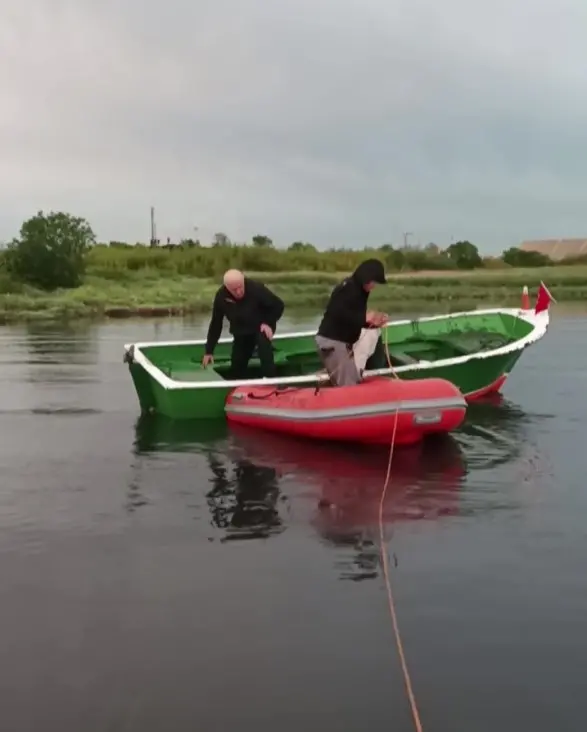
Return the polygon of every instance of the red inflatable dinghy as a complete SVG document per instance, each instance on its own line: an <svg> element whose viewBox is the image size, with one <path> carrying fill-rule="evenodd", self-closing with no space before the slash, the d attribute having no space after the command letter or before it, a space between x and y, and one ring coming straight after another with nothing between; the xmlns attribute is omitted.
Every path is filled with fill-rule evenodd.
<svg viewBox="0 0 587 732"><path fill-rule="evenodd" d="M451 432L463 422L466 411L466 401L458 388L448 381L438 378L415 380L402 380L376 376L355 386L310 388L263 386L241 386L232 391L227 398L225 408L228 421L284 433L318 439L367 443L390 443L397 414L396 444L413 444L421 440L426 434Z"/></svg>

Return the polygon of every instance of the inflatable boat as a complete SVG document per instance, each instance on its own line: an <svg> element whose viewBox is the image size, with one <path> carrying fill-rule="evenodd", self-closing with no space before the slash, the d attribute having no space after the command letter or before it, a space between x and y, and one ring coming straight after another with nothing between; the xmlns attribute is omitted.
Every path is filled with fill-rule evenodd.
<svg viewBox="0 0 587 732"><path fill-rule="evenodd" d="M438 378L405 381L386 377L372 377L354 386L301 388L266 386L242 386L233 390L226 399L225 411L228 422L252 426L276 432L322 440L378 444L389 444L395 431L395 444L414 444L430 433L448 433L460 426L466 414L466 400L458 388L448 381Z"/></svg>

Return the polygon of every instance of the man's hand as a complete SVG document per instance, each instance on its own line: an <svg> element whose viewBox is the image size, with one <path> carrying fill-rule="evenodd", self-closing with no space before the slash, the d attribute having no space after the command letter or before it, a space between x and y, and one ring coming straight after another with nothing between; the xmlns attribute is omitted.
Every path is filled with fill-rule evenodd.
<svg viewBox="0 0 587 732"><path fill-rule="evenodd" d="M268 340L272 340L273 334L273 332L271 328L266 324L261 324L260 329L261 333L262 333L266 336Z"/></svg>
<svg viewBox="0 0 587 732"><path fill-rule="evenodd" d="M213 363L214 359L212 354L205 354L202 360L202 363L203 367L207 367L209 364Z"/></svg>
<svg viewBox="0 0 587 732"><path fill-rule="evenodd" d="M366 315L366 321L370 326L378 328L383 326L388 320L388 316L386 314L376 311L368 311Z"/></svg>

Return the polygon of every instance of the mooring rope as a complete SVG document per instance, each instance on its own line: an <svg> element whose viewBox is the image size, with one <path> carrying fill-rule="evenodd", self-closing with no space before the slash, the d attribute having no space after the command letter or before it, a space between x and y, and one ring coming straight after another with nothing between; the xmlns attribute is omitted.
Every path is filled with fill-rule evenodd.
<svg viewBox="0 0 587 732"><path fill-rule="evenodd" d="M391 480L392 466L401 399L398 399L395 410L393 428L390 445L388 464L379 504L378 516L379 534L379 547L390 615L401 668L414 725L416 732L424 732L408 668L398 621L391 579L388 554L385 544L383 512L386 496ZM383 344L388 365L393 377L400 380L392 364L388 342L388 329L383 327L384 333ZM365 330L356 343L358 343L365 334ZM351 351L350 358L354 357Z"/></svg>
<svg viewBox="0 0 587 732"><path fill-rule="evenodd" d="M381 495L378 514L380 552L390 614L399 658L409 703L416 732L422 732L423 729L417 704L413 690L398 622L392 586L388 554L385 544L383 511L385 500L391 480L391 472L395 443L399 411L401 400L398 400L395 413L394 423L390 446L387 470ZM388 345L386 328L384 343L385 352L389 367L394 377L399 379L392 365Z"/></svg>
<svg viewBox="0 0 587 732"><path fill-rule="evenodd" d="M416 732L423 732L422 726L408 668L398 621L390 574L388 553L385 544L383 512L385 500L391 480L391 472L401 400L398 399L395 410L394 423L390 445L388 464L379 504L378 516L379 532L379 547L390 615L401 668L412 716ZM393 377L399 380L391 361L388 343L388 331L384 326L385 336L383 342L386 357L389 368ZM273 390L268 394L257 398L267 398L276 394L278 390ZM355 347L368 331L365 330L354 345ZM331 380L337 369L342 367L342 363L329 375ZM349 357L354 359L354 354L351 350ZM248 395L255 398L254 394ZM297 387L293 387L294 392Z"/></svg>

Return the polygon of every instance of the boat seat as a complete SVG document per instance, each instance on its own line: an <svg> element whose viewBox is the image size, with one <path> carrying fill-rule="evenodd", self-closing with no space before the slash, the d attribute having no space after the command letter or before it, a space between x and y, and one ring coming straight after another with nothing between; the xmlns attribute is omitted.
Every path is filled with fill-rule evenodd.
<svg viewBox="0 0 587 732"><path fill-rule="evenodd" d="M224 381L221 375L216 372L214 368L210 367L205 368L194 369L190 371L181 371L175 372L171 378L177 381L186 382L219 381Z"/></svg>
<svg viewBox="0 0 587 732"><path fill-rule="evenodd" d="M419 363L419 360L408 354L404 352L394 350L390 352L391 361L396 363L396 365L409 365Z"/></svg>
<svg viewBox="0 0 587 732"><path fill-rule="evenodd" d="M470 343L466 344L461 341L460 343L458 339L447 338L443 341L458 354L463 355L468 355L475 352L479 350L478 343Z"/></svg>
<svg viewBox="0 0 587 732"><path fill-rule="evenodd" d="M217 374L214 368L210 367L205 368L199 363L195 363L190 360L185 362L178 362L171 364L164 364L159 368L163 373L171 379L184 382L193 381L219 381L223 380L221 375Z"/></svg>

